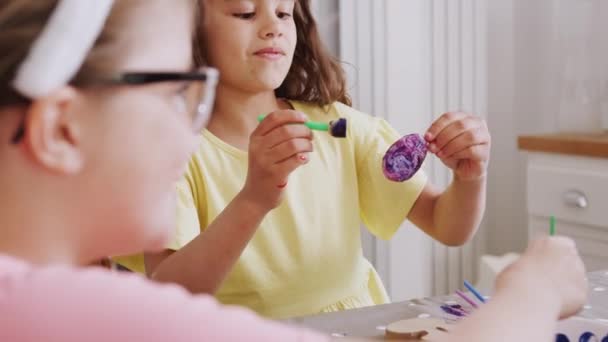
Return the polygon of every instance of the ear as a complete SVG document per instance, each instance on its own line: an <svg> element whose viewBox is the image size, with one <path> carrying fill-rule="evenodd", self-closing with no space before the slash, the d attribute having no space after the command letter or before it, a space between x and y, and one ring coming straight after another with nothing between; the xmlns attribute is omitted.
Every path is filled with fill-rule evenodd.
<svg viewBox="0 0 608 342"><path fill-rule="evenodd" d="M72 110L75 101L78 95L74 88L64 87L49 95L33 102L27 112L24 123L25 129L24 148L33 161L39 165L53 172L61 174L74 174L80 171L83 165L83 154L80 148L80 124Z"/></svg>

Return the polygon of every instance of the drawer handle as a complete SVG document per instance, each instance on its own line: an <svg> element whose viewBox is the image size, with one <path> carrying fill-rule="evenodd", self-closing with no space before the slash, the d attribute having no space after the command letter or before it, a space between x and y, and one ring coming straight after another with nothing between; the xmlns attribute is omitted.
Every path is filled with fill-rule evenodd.
<svg viewBox="0 0 608 342"><path fill-rule="evenodd" d="M588 207L588 202L587 198L583 192L576 190L570 190L565 193L563 197L564 201L564 202L567 206L575 208L584 209Z"/></svg>

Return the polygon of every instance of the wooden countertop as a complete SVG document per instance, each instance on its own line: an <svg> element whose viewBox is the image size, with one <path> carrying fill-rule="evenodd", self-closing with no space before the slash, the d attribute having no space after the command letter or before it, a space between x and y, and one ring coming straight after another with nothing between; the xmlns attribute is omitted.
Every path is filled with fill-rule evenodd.
<svg viewBox="0 0 608 342"><path fill-rule="evenodd" d="M573 155L603 158L608 158L608 133L592 133L588 134L582 133L560 133L556 134L518 136L518 149L533 152L540 152Z"/></svg>

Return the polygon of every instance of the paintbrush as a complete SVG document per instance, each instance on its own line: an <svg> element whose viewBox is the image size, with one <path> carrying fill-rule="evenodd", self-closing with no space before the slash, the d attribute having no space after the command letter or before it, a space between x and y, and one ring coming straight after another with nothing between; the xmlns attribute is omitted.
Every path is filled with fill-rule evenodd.
<svg viewBox="0 0 608 342"><path fill-rule="evenodd" d="M345 138L347 134L347 120L344 118L339 118L339 119L332 121L328 123L320 122L309 121L302 123L306 126L312 130L323 131L327 131L332 136L338 138ZM263 121L266 116L267 115L261 115L257 117L259 122Z"/></svg>

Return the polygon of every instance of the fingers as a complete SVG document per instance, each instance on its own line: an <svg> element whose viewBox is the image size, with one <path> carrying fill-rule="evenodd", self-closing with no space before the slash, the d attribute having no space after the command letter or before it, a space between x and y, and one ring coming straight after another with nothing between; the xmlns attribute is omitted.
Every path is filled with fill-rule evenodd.
<svg viewBox="0 0 608 342"><path fill-rule="evenodd" d="M451 147L450 154L457 152L469 146L489 143L490 139L489 133L483 120L472 115L461 117L457 115L451 116L445 115L432 125L439 123L437 127L442 127L442 129L436 133L432 133L436 137L430 143L429 147L431 152L436 153L442 152L447 147ZM457 138L461 138L456 141L462 145L459 146L451 146ZM453 120L445 118L458 118ZM455 150L453 149L461 147Z"/></svg>
<svg viewBox="0 0 608 342"><path fill-rule="evenodd" d="M277 128L288 124L292 124L303 123L307 121L307 117L303 113L297 112L293 110L280 110L272 113L265 117L265 118L256 128L252 134L252 136L264 136L268 134L272 131Z"/></svg>
<svg viewBox="0 0 608 342"><path fill-rule="evenodd" d="M430 127L425 135L425 139L429 142L432 142L437 139L437 138L442 131L452 123L459 120L465 118L468 114L461 112L450 112L444 114L437 119Z"/></svg>
<svg viewBox="0 0 608 342"><path fill-rule="evenodd" d="M308 163L309 159L307 155L302 154L298 154L291 157L276 165L278 173L284 175L284 184L289 174L290 174L296 169L302 165Z"/></svg>
<svg viewBox="0 0 608 342"><path fill-rule="evenodd" d="M487 144L471 145L466 142L459 142L455 141L455 144L450 145L445 149L439 152L438 155L440 158L448 160L451 159L458 160L467 159L475 161L487 161L489 154L490 146ZM462 138L464 141L465 137Z"/></svg>
<svg viewBox="0 0 608 342"><path fill-rule="evenodd" d="M311 130L307 127L303 125L288 124L288 125L279 126L272 130L264 136L264 145L269 148L274 148L279 145L293 139L299 139L299 138L311 140L313 139L313 134Z"/></svg>
<svg viewBox="0 0 608 342"><path fill-rule="evenodd" d="M292 157L297 155L301 155L307 158L305 154L313 151L313 147L311 139L301 138L295 138L290 140L289 140L282 143L269 150L269 152L272 156L274 164L278 164ZM304 161L301 157L300 160Z"/></svg>

